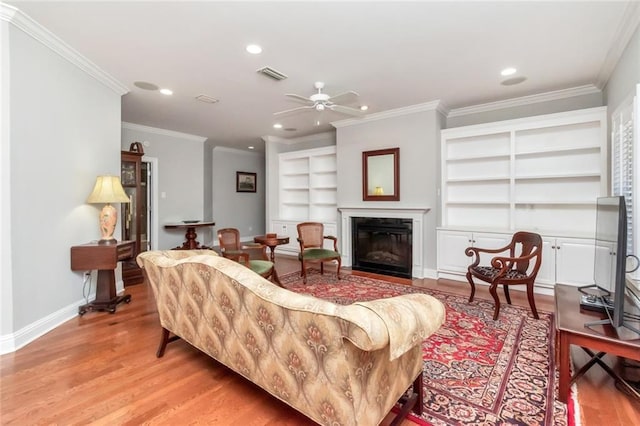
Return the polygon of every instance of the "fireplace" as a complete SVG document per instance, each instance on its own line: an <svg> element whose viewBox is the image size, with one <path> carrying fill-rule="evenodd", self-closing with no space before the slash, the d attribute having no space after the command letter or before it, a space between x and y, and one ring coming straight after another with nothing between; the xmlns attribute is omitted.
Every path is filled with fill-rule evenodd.
<svg viewBox="0 0 640 426"><path fill-rule="evenodd" d="M413 224L411 219L397 218L351 217L352 245L352 269L407 278L412 278L412 246Z"/></svg>

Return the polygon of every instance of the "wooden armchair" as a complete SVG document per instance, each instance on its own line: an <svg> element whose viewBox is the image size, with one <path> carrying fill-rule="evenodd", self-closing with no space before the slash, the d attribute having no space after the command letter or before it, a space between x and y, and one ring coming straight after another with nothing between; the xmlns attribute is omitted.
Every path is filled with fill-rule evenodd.
<svg viewBox="0 0 640 426"><path fill-rule="evenodd" d="M306 274L306 262L320 261L320 266L321 274L324 274L323 262L337 260L337 279L340 279L341 256L337 248L337 238L333 236L324 236L324 227L322 223L314 222L304 222L297 225L298 236L297 240L300 245L300 251L298 258L301 263L301 274L303 277L303 282L306 284L307 279ZM323 244L325 239L333 241L334 250L324 249Z"/></svg>
<svg viewBox="0 0 640 426"><path fill-rule="evenodd" d="M541 264L542 256L542 239L540 235L528 232L518 232L513 235L511 243L504 247L496 249L485 249L474 247L470 247L465 250L465 254L470 257L475 256L473 263L469 266L466 276L471 288L469 302L473 301L475 290L474 277L490 284L489 291L495 302L494 320L498 319L500 308L500 302L496 289L498 285L502 284L507 302L511 304L508 286L513 285L526 285L528 301L535 319L539 318L535 304L533 291L534 287L534 282ZM480 253L495 254L508 251L508 256L496 256L491 259L490 266L480 266Z"/></svg>
<svg viewBox="0 0 640 426"><path fill-rule="evenodd" d="M240 235L238 229L234 228L222 228L217 233L220 249L222 256L233 260L242 264L263 277L271 280L278 285L282 286L276 271L274 263L269 260L266 251L266 246L254 243L243 245L240 241Z"/></svg>

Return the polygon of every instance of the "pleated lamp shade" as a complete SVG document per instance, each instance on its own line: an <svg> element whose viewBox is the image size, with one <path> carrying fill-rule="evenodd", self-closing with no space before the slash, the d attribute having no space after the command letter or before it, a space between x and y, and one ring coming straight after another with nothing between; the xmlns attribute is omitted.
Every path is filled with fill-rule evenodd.
<svg viewBox="0 0 640 426"><path fill-rule="evenodd" d="M131 201L125 192L121 184L119 176L98 176L93 190L87 199L87 203L95 204L106 203L100 214L100 223L101 237L100 244L114 244L117 242L113 236L117 222L117 209L110 204L113 203L128 203Z"/></svg>

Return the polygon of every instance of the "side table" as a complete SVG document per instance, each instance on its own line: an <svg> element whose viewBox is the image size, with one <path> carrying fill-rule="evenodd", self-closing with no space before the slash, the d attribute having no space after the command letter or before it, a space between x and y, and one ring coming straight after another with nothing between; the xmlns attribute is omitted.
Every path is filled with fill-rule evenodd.
<svg viewBox="0 0 640 426"><path fill-rule="evenodd" d="M123 241L115 244L106 244L90 243L71 247L71 254L70 258L71 270L76 271L81 271L98 270L96 293L95 299L91 302L79 307L79 315L83 315L88 311L107 311L110 313L115 313L117 305L122 302L130 303L132 297L127 294L121 296L117 296L115 282L115 270L119 261L127 260L133 258L135 241Z"/></svg>
<svg viewBox="0 0 640 426"><path fill-rule="evenodd" d="M271 262L275 262L275 256L274 251L276 246L281 245L288 244L290 240L288 236L280 236L268 234L267 235L259 236L254 237L254 242L262 244L270 248L270 258Z"/></svg>
<svg viewBox="0 0 640 426"><path fill-rule="evenodd" d="M637 395L637 391L630 387L624 379L600 359L606 353L624 357L640 361L640 339L632 340L622 340L618 338L613 328L609 326L598 326L598 331L585 327L584 324L601 318L600 314L580 309L580 293L575 286L556 284L555 289L556 339L556 345L559 374L559 400L566 403L570 385L596 363L600 365L605 371L633 393ZM571 344L581 346L593 359L580 369L571 378L570 365L570 348Z"/></svg>
<svg viewBox="0 0 640 426"><path fill-rule="evenodd" d="M182 246L179 246L174 249L188 250L203 249L208 249L209 247L199 245L201 244L196 239L197 237L196 228L204 227L208 227L215 226L215 222L209 221L211 222L189 222L175 223L165 224L164 227L166 229L185 229L185 241Z"/></svg>

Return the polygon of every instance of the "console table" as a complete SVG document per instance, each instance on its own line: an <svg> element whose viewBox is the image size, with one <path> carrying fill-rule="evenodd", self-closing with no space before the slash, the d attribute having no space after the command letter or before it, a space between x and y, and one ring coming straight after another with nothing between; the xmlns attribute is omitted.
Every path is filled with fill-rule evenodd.
<svg viewBox="0 0 640 426"><path fill-rule="evenodd" d="M602 356L606 353L640 361L640 339L632 340L620 340L611 326L597 326L592 329L584 326L585 322L591 322L603 318L604 314L580 309L580 292L576 286L557 284L555 288L556 338L556 350L559 372L559 400L566 403L570 385L580 377L593 365L597 363L609 374L632 391L638 393L625 382L617 373L601 360ZM570 348L571 344L581 346L593 359L579 369L572 378L570 374ZM600 351L596 355L593 351Z"/></svg>
<svg viewBox="0 0 640 426"><path fill-rule="evenodd" d="M123 241L115 244L106 244L90 243L71 247L71 257L70 255L71 270L76 271L83 271L98 270L96 293L96 298L91 302L79 307L79 315L82 315L88 311L107 311L111 313L115 313L117 305L122 302L130 303L132 297L127 294L121 296L117 296L115 282L115 270L119 261L127 260L133 258L135 241Z"/></svg>
<svg viewBox="0 0 640 426"><path fill-rule="evenodd" d="M186 230L185 235L185 241L182 246L179 246L174 249L188 250L201 249L208 249L209 247L199 245L201 244L196 239L197 237L196 228L204 227L208 227L215 226L215 222L209 221L211 222L192 222L172 223L164 225L165 229L182 229Z"/></svg>

